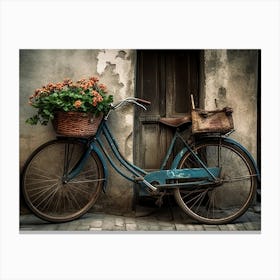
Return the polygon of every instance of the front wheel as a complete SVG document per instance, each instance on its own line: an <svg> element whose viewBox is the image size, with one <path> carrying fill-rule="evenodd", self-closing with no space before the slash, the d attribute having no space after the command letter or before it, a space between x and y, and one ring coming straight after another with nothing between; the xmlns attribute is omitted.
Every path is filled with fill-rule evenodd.
<svg viewBox="0 0 280 280"><path fill-rule="evenodd" d="M255 196L257 185L257 172L251 160L242 149L231 143L227 142L220 137L215 139L206 139L196 144L193 149L207 167L221 167L220 184L210 184L206 186L200 186L184 189L180 188L174 189L174 195L178 204L186 214L200 222L208 224L219 224L228 223L238 218L247 210ZM178 168L192 168L201 167L194 158L192 154L187 151L179 163Z"/></svg>
<svg viewBox="0 0 280 280"><path fill-rule="evenodd" d="M26 202L32 212L39 217L50 222L64 222L76 219L86 213L93 205L97 199L101 191L105 179L102 164L96 153L92 152L85 165L78 175L68 182L63 178L78 164L81 157L87 148L86 144L77 140L63 139L48 142L39 147L29 158L24 166L21 181L22 191Z"/></svg>

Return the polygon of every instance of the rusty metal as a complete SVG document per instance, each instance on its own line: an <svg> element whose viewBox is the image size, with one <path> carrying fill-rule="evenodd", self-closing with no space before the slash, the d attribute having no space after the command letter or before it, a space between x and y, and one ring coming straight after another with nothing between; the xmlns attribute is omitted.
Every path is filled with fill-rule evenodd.
<svg viewBox="0 0 280 280"><path fill-rule="evenodd" d="M192 116L192 133L196 134L199 133L209 133L207 132L216 133L220 133L225 134L229 132L234 129L234 125L232 116L232 112L233 112L232 108L226 107L220 110L216 110L208 111L200 109L193 109L191 114Z"/></svg>

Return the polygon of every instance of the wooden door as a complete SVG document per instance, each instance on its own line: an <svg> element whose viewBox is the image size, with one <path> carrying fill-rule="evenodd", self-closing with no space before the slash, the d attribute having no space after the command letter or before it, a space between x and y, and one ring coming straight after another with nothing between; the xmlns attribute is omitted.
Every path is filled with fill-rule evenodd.
<svg viewBox="0 0 280 280"><path fill-rule="evenodd" d="M146 170L154 170L159 168L169 145L173 132L157 122L160 117L178 117L190 112L191 108L190 99L190 94L193 94L198 101L199 81L200 51L196 50L140 50L137 54L137 68L136 93L137 97L148 100L152 102L147 111L136 109L135 116L135 126L134 141L135 145L134 152L134 162L138 165Z"/></svg>

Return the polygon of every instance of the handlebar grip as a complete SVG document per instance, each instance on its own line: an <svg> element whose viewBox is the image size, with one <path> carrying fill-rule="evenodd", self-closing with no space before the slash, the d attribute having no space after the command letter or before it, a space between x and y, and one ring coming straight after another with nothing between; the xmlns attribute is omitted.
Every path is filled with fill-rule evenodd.
<svg viewBox="0 0 280 280"><path fill-rule="evenodd" d="M141 104L150 105L151 105L151 102L149 101L138 98L136 98L136 101Z"/></svg>

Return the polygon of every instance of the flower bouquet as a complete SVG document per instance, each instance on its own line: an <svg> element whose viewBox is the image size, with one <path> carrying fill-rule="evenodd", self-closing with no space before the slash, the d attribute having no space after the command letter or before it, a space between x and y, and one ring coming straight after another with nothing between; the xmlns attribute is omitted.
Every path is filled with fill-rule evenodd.
<svg viewBox="0 0 280 280"><path fill-rule="evenodd" d="M104 84L100 83L98 77L91 77L88 79L82 79L74 83L71 79L66 79L62 82L54 83L50 83L42 87L35 90L34 94L29 97L29 104L38 110L36 114L25 121L29 124L34 125L38 123L44 125L48 124L49 120L52 120L55 129L58 134L62 134L68 136L80 136L93 134L96 130L102 118L103 114L106 114L110 110L110 105L113 101L113 96L107 94L107 88ZM63 127L67 126L66 131ZM93 123L95 124L93 129Z"/></svg>

